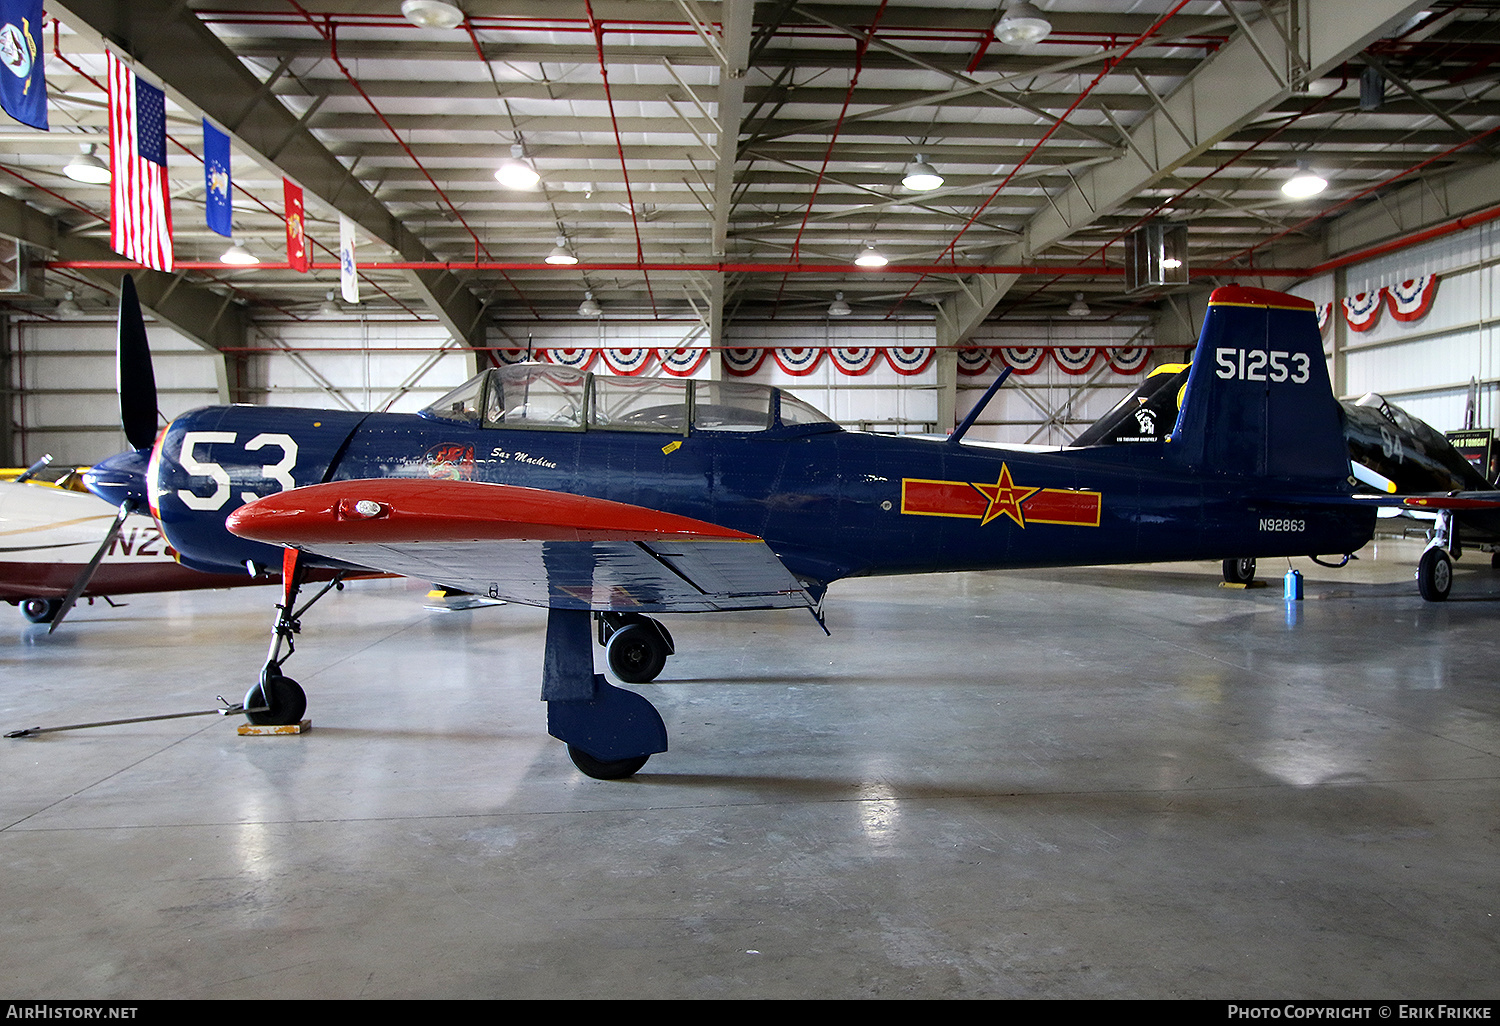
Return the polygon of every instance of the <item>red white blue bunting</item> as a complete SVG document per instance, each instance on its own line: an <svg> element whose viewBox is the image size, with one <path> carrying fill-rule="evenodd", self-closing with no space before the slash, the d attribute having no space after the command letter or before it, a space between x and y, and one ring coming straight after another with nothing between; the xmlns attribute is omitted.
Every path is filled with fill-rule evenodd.
<svg viewBox="0 0 1500 1026"><path fill-rule="evenodd" d="M811 373L821 360L824 350L812 347L778 347L773 350L775 362L783 372L795 376L804 376Z"/></svg>
<svg viewBox="0 0 1500 1026"><path fill-rule="evenodd" d="M586 369L592 362L597 350L590 348L547 348L539 351L539 355L546 361L581 370Z"/></svg>
<svg viewBox="0 0 1500 1026"><path fill-rule="evenodd" d="M968 376L975 376L985 372L991 366L993 351L988 349L971 348L959 350L957 354L959 373Z"/></svg>
<svg viewBox="0 0 1500 1026"><path fill-rule="evenodd" d="M1345 319L1351 329L1357 332L1365 332L1371 330L1378 322L1383 302L1384 288L1347 297L1342 300Z"/></svg>
<svg viewBox="0 0 1500 1026"><path fill-rule="evenodd" d="M527 350L519 348L504 348L491 350L494 359L498 364L507 365L525 362L527 358Z"/></svg>
<svg viewBox="0 0 1500 1026"><path fill-rule="evenodd" d="M709 350L704 347L691 347L668 350L661 350L658 354L661 360L662 367L666 374L677 377L688 377L696 373L706 360Z"/></svg>
<svg viewBox="0 0 1500 1026"><path fill-rule="evenodd" d="M1022 375L1028 375L1036 371L1044 360L1047 350L1042 347L1003 347L995 350L1005 365L1011 368L1014 373Z"/></svg>
<svg viewBox="0 0 1500 1026"><path fill-rule="evenodd" d="M880 349L873 347L836 347L829 350L829 357L840 372L848 376L860 376L868 372L880 356Z"/></svg>
<svg viewBox="0 0 1500 1026"><path fill-rule="evenodd" d="M1320 335L1326 338L1329 326L1332 322L1332 317L1333 303L1329 302L1318 307L1317 314L1317 321Z"/></svg>
<svg viewBox="0 0 1500 1026"><path fill-rule="evenodd" d="M722 359L725 370L733 376L751 376L759 370L765 358L766 350L759 348L729 348L722 351Z"/></svg>
<svg viewBox="0 0 1500 1026"><path fill-rule="evenodd" d="M1117 374L1126 375L1134 374L1143 368L1151 355L1151 349L1147 347L1110 348L1104 351L1111 369Z"/></svg>
<svg viewBox="0 0 1500 1026"><path fill-rule="evenodd" d="M599 351L606 366L612 373L628 376L635 376L641 374L651 361L655 351L647 348L606 348Z"/></svg>
<svg viewBox="0 0 1500 1026"><path fill-rule="evenodd" d="M1411 279L1384 289L1392 317L1402 322L1411 322L1422 318L1429 310L1436 295L1438 278L1437 274L1429 274L1415 279Z"/></svg>
<svg viewBox="0 0 1500 1026"><path fill-rule="evenodd" d="M1060 368L1065 372L1072 375L1080 375L1085 373L1092 367L1098 354L1098 349L1091 347L1058 347L1052 350L1054 358Z"/></svg>
<svg viewBox="0 0 1500 1026"><path fill-rule="evenodd" d="M921 373L932 360L935 350L931 347L888 347L886 351L886 358L891 367L899 374L909 376Z"/></svg>

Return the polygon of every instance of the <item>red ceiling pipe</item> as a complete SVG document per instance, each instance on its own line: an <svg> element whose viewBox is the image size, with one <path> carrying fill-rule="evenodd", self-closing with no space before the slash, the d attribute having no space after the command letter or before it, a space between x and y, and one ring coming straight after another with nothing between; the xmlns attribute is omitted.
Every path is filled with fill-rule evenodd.
<svg viewBox="0 0 1500 1026"><path fill-rule="evenodd" d="M467 261L376 261L360 265L363 271L547 271L565 275L586 271L663 271L784 274L815 274L875 276L948 274L956 270L952 264L890 264L880 268L866 268L853 263L833 264L793 262L773 263L737 262L585 262L563 266L541 262ZM1123 268L1089 265L958 265L957 270L965 274L1056 274L1106 277L1123 275ZM178 261L174 266L183 270L224 269L250 272L289 269L289 264L264 262L254 265L231 265L216 261ZM64 260L47 262L48 267L60 269L132 269L142 265L122 258L113 260ZM315 262L310 265L313 270L338 270L338 262Z"/></svg>
<svg viewBox="0 0 1500 1026"><path fill-rule="evenodd" d="M637 214L629 179L628 171L608 78L603 39L604 33L603 25L595 17L590 0L584 0L589 24L593 32L603 85L622 170L622 178L626 189L637 246L637 259L643 266L645 261ZM643 277L654 314L656 306L649 278Z"/></svg>
<svg viewBox="0 0 1500 1026"><path fill-rule="evenodd" d="M287 1L300 12L310 26L330 43L330 58L371 109L438 194L473 240L475 248L476 262L482 249L487 257L492 255L455 206L400 135L393 127L339 57L337 50L336 26L331 19L326 19L326 29L318 24L312 15L295 0ZM536 315L535 310L525 296L516 288L517 296Z"/></svg>
<svg viewBox="0 0 1500 1026"><path fill-rule="evenodd" d="M82 78L94 85L107 94L108 88L86 72L63 53L60 48L60 39L59 22L54 18L53 23L54 34L53 43L53 54ZM277 217L284 217L284 212L278 212L259 198L238 184L234 184L234 188L241 194L267 211ZM414 317L420 317L417 313L376 283L361 275L361 280L365 281ZM169 133L165 136L181 150L202 163L204 159ZM309 239L325 251L336 256L333 250L309 236ZM95 217L100 217L71 201L63 200Z"/></svg>
<svg viewBox="0 0 1500 1026"><path fill-rule="evenodd" d="M1104 78L1191 0L1180 0L1170 10L1155 22L1129 46L1116 56L1108 58L1096 76L1029 151L1023 157L991 194L974 212L939 257L955 255L956 246L962 237L988 206L1060 127L1072 113ZM922 279L917 280L886 316L892 316L919 285Z"/></svg>
<svg viewBox="0 0 1500 1026"><path fill-rule="evenodd" d="M1297 223L1275 235L1220 261L1214 268L1224 268L1232 261L1252 254L1257 250L1281 238L1331 214L1340 209L1383 188L1388 185L1466 147L1473 145L1500 130L1500 123L1385 179Z"/></svg>
<svg viewBox="0 0 1500 1026"><path fill-rule="evenodd" d="M864 57L886 8L888 0L882 0L856 50L854 68L839 115L831 133L820 169L810 194L807 206L792 246L792 257L795 262L800 254L800 242L828 167L834 147L858 82ZM785 275L778 289L776 303L778 307L787 282Z"/></svg>

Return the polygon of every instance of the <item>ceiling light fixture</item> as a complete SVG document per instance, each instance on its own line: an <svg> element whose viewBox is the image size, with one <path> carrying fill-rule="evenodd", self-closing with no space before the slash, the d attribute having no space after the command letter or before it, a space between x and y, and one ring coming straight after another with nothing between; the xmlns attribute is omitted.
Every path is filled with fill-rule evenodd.
<svg viewBox="0 0 1500 1026"><path fill-rule="evenodd" d="M1182 266L1182 260L1178 258L1170 256L1164 256L1161 262L1161 266L1166 269L1174 269Z"/></svg>
<svg viewBox="0 0 1500 1026"><path fill-rule="evenodd" d="M1008 6L995 28L995 35L1004 44L1014 46L1025 46L1040 42L1050 34L1052 26L1042 12L1025 0L1019 0Z"/></svg>
<svg viewBox="0 0 1500 1026"><path fill-rule="evenodd" d="M1294 199L1305 199L1316 195L1325 190L1329 182L1312 171L1307 161L1299 161L1295 173L1282 186L1281 191L1288 197Z"/></svg>
<svg viewBox="0 0 1500 1026"><path fill-rule="evenodd" d="M71 290L67 290L64 298L55 309L55 313L60 317L75 318L84 316L82 310L75 301L75 293Z"/></svg>
<svg viewBox="0 0 1500 1026"><path fill-rule="evenodd" d="M924 156L919 153L914 161L907 166L903 175L902 184L905 188L915 191L930 191L939 188L944 182L943 177L929 164L925 160Z"/></svg>
<svg viewBox="0 0 1500 1026"><path fill-rule="evenodd" d="M111 180L111 172L108 164L95 155L96 144L82 144L78 155L74 156L64 168L63 173L72 180L88 184L108 184Z"/></svg>
<svg viewBox="0 0 1500 1026"><path fill-rule="evenodd" d="M568 249L566 237L558 235L556 247L545 258L547 263L553 265L573 265L578 263L578 257Z"/></svg>
<svg viewBox="0 0 1500 1026"><path fill-rule="evenodd" d="M524 155L524 147L518 143L511 146L511 157L501 163L494 176L499 183L509 188L522 190L535 188L541 177L531 163Z"/></svg>
<svg viewBox="0 0 1500 1026"><path fill-rule="evenodd" d="M237 241L231 239L231 244L221 257L221 262L228 264L246 266L260 263L259 259L248 251Z"/></svg>
<svg viewBox="0 0 1500 1026"><path fill-rule="evenodd" d="M451 29L461 23L465 17L463 11L454 5L438 0L405 0L401 5L401 11L404 17L415 26L425 28Z"/></svg>
<svg viewBox="0 0 1500 1026"><path fill-rule="evenodd" d="M321 316L337 316L342 315L344 311L342 306L336 300L336 294L334 290L329 290L326 294L326 298L320 305L317 312Z"/></svg>
<svg viewBox="0 0 1500 1026"><path fill-rule="evenodd" d="M580 305L578 309L578 315L586 317L598 317L602 315L602 308L594 299L591 291L586 291L585 295L585 299Z"/></svg>
<svg viewBox="0 0 1500 1026"><path fill-rule="evenodd" d="M835 299L828 309L829 316L838 317L849 316L852 312L850 305L844 301L843 292L838 291Z"/></svg>
<svg viewBox="0 0 1500 1026"><path fill-rule="evenodd" d="M863 267L880 267L885 266L889 263L888 259L875 248L874 244L866 242L864 250L855 258L856 265Z"/></svg>
<svg viewBox="0 0 1500 1026"><path fill-rule="evenodd" d="M1071 317L1087 317L1092 313L1091 309L1084 300L1084 294L1081 292L1076 292L1074 300L1067 310L1067 315Z"/></svg>

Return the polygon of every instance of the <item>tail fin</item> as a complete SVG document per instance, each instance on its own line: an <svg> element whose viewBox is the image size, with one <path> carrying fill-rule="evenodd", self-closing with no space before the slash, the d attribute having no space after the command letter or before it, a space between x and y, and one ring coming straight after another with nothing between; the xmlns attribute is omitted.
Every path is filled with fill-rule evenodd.
<svg viewBox="0 0 1500 1026"><path fill-rule="evenodd" d="M1192 363L1178 419L1170 439L1173 456L1199 472L1284 479L1301 483L1346 481L1350 471L1340 407L1331 390L1314 304L1298 297L1251 287L1231 286L1214 290Z"/></svg>

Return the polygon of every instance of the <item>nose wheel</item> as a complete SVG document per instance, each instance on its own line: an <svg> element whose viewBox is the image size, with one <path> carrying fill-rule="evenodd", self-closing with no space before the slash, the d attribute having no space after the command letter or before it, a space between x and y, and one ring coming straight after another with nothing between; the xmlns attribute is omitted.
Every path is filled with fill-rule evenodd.
<svg viewBox="0 0 1500 1026"><path fill-rule="evenodd" d="M307 701L305 693L298 682L272 669L263 675L263 680L255 685L246 693L243 704L247 721L251 724L259 726L285 726L300 723L306 710Z"/></svg>

